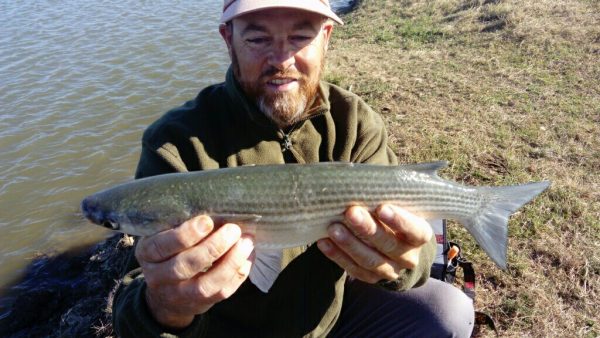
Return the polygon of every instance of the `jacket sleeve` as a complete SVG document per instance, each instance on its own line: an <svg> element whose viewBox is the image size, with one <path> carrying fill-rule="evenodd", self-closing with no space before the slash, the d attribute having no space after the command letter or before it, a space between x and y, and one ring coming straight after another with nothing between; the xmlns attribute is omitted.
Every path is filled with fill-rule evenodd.
<svg viewBox="0 0 600 338"><path fill-rule="evenodd" d="M145 299L146 284L141 269L134 255L135 250L131 250L124 276L120 282L115 293L112 306L112 312L113 326L118 337L202 337L206 326L203 316L197 316L189 327L183 330L177 331L168 331L156 322L147 306ZM177 171L165 161L154 151L143 145L141 157L136 172L136 179Z"/></svg>
<svg viewBox="0 0 600 338"><path fill-rule="evenodd" d="M388 145L388 136L384 122L379 114L375 113L368 105L361 101L358 105L358 133L357 142L354 148L352 162L392 165L398 165L398 160L394 153ZM432 239L421 248L418 265L413 269L404 271L397 280L388 282L381 282L380 285L386 288L396 290L405 290L423 285L430 276L430 271L436 252L436 246L435 235Z"/></svg>

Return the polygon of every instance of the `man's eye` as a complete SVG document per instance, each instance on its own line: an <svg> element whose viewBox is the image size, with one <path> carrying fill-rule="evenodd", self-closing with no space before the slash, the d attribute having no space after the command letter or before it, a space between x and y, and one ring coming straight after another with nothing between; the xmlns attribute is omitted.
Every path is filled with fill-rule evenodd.
<svg viewBox="0 0 600 338"><path fill-rule="evenodd" d="M300 35L296 35L291 37L291 40L297 42L309 41L313 38L312 37Z"/></svg>
<svg viewBox="0 0 600 338"><path fill-rule="evenodd" d="M258 45L265 44L269 42L269 38L259 37L257 38L250 38L246 39L246 42L252 45Z"/></svg>

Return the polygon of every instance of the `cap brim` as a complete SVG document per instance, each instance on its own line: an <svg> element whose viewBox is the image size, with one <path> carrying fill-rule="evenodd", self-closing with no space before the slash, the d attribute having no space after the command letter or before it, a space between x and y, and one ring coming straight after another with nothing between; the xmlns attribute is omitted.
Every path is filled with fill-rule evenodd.
<svg viewBox="0 0 600 338"><path fill-rule="evenodd" d="M225 23L233 19L242 15L262 10L274 8L289 8L312 12L322 15L331 19L343 26L343 22L330 8L320 1L316 0L304 0L300 1L296 0L266 0L261 0L259 5L256 0L237 0L230 5L223 13L221 19L221 23Z"/></svg>

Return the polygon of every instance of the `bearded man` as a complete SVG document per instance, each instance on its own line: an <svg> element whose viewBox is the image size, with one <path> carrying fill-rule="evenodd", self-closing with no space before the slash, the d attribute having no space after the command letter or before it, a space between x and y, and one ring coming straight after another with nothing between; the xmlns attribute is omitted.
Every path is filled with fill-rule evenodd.
<svg viewBox="0 0 600 338"><path fill-rule="evenodd" d="M373 211L356 206L347 209L344 222L330 225L327 238L308 246L276 251L255 251L253 237L243 233L236 223L219 224L208 215L199 215L175 228L137 241L135 257L115 296L113 312L115 330L122 337L148 337L168 334L185 337L227 337L411 336L421 337L470 336L473 323L473 305L469 298L453 287L428 277L435 250L435 239L426 221L392 205L382 205ZM335 22L343 24L325 0L282 1L270 0L225 0L219 31L227 45L232 64L223 83L207 87L193 100L167 113L146 130L136 178L168 173L249 165L340 161L394 165L397 159L387 145L387 135L382 119L354 94L321 80L327 48Z"/></svg>

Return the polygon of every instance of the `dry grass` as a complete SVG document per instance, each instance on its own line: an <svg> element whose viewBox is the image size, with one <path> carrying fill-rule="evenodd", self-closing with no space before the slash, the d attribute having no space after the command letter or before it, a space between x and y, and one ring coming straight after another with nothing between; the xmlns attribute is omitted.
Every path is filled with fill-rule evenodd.
<svg viewBox="0 0 600 338"><path fill-rule="evenodd" d="M552 188L512 218L510 225L508 271L498 270L459 226L451 226L452 237L462 243L467 256L475 262L479 286L477 308L494 316L502 336L556 337L561 336L595 337L600 335L600 220L600 1L593 0L365 0L345 18L346 26L337 27L329 56L327 79L359 94L387 120L393 147L403 162L445 159L452 164L442 175L468 183L498 185L545 179L552 180ZM484 330L480 335L493 336L492 332Z"/></svg>

